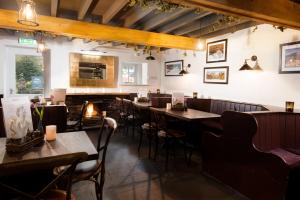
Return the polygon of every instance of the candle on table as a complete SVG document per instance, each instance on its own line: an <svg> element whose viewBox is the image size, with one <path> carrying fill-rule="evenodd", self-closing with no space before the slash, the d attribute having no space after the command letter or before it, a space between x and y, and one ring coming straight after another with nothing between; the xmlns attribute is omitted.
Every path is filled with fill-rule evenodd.
<svg viewBox="0 0 300 200"><path fill-rule="evenodd" d="M166 109L169 110L171 109L171 103L167 103L166 105Z"/></svg>
<svg viewBox="0 0 300 200"><path fill-rule="evenodd" d="M294 102L291 102L287 101L286 104L286 112L293 112L294 110Z"/></svg>
<svg viewBox="0 0 300 200"><path fill-rule="evenodd" d="M47 126L46 127L46 140L48 141L52 141L56 139L56 135L57 135L56 131L57 129L56 125L49 125Z"/></svg>

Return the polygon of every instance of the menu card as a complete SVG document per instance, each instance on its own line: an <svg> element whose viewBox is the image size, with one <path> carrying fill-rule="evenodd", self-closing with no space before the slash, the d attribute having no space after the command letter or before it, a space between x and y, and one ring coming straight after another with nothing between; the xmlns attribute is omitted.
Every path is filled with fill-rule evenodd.
<svg viewBox="0 0 300 200"><path fill-rule="evenodd" d="M184 107L184 93L173 93L172 96L172 107Z"/></svg>
<svg viewBox="0 0 300 200"><path fill-rule="evenodd" d="M33 130L32 115L31 117L30 101L28 97L11 97L9 98L3 98L1 99L3 110L3 116L4 122L7 138L14 139L20 139L26 136L28 132L32 132Z"/></svg>

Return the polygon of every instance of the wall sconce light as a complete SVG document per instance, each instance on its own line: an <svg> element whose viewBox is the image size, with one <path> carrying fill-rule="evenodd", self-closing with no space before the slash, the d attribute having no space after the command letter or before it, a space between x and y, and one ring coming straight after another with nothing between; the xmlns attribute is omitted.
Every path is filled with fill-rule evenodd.
<svg viewBox="0 0 300 200"><path fill-rule="evenodd" d="M24 25L31 26L36 26L40 25L37 23L37 14L35 8L35 2L34 4L33 0L22 0L20 7L18 18L17 22Z"/></svg>
<svg viewBox="0 0 300 200"><path fill-rule="evenodd" d="M178 73L181 75L188 74L188 70L186 70L192 66L189 64L185 67L183 67L183 69Z"/></svg>
<svg viewBox="0 0 300 200"><path fill-rule="evenodd" d="M257 56L253 55L250 59L245 59L245 61L243 65L239 70L241 71L248 70L257 70L262 71L262 69L258 63L258 61ZM254 62L255 62L255 64L253 68L249 65L248 65L247 61L250 60Z"/></svg>
<svg viewBox="0 0 300 200"><path fill-rule="evenodd" d="M294 110L294 102L291 102L287 101L286 104L286 112L293 112Z"/></svg>

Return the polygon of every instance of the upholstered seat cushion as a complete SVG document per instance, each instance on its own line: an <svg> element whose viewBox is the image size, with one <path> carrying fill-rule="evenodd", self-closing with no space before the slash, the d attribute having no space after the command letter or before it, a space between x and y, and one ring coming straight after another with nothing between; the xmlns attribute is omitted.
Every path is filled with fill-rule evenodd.
<svg viewBox="0 0 300 200"><path fill-rule="evenodd" d="M171 137L180 138L185 136L185 133L184 132L179 130L174 130L170 129L168 130L167 131L167 132L163 130L161 130L158 132L158 136L161 137Z"/></svg>
<svg viewBox="0 0 300 200"><path fill-rule="evenodd" d="M208 131L218 134L222 133L223 129L223 127L220 121L218 120L204 120L206 121L202 121L201 123L205 131Z"/></svg>
<svg viewBox="0 0 300 200"><path fill-rule="evenodd" d="M151 126L149 123L145 123L142 125L142 129L145 130L156 129L156 123L152 122L151 121Z"/></svg>
<svg viewBox="0 0 300 200"><path fill-rule="evenodd" d="M78 180L82 180L91 176L92 175L98 173L96 172L100 172L101 166L101 164L99 160L89 160L91 161L87 161L80 163L77 165L73 175L73 181L75 182ZM60 167L56 167L54 170L54 174L57 175L61 173L67 166L62 166Z"/></svg>

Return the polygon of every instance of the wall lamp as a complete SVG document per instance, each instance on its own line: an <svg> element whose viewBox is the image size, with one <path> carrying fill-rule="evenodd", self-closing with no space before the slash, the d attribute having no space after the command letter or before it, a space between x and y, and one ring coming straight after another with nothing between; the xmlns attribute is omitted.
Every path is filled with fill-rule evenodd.
<svg viewBox="0 0 300 200"><path fill-rule="evenodd" d="M183 69L178 73L181 75L188 74L188 68L192 67L191 66L191 64L189 64L185 67L183 67Z"/></svg>
<svg viewBox="0 0 300 200"><path fill-rule="evenodd" d="M255 70L262 71L262 69L258 63L258 61L257 56L253 55L250 59L245 59L245 61L243 65L239 70L241 71L248 70ZM250 60L254 62L255 62L255 63L254 67L252 67L249 65L248 65L247 61Z"/></svg>

